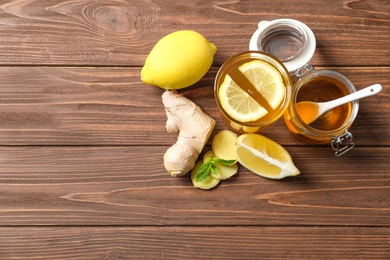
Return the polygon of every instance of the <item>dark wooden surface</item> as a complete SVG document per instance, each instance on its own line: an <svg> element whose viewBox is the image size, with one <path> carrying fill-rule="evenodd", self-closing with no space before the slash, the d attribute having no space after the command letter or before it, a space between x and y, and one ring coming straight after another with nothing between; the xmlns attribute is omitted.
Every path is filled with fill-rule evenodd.
<svg viewBox="0 0 390 260"><path fill-rule="evenodd" d="M307 0L247 1L120 1L72 1L58 0L26 1L0 1L0 259L300 259L387 259L390 254L390 98L390 2L385 0L311 1ZM260 178L241 167L237 176L208 191L196 190L188 177L174 178L164 171L162 156L167 148L175 142L176 136L165 132L166 117L161 101L162 90L140 82L140 70L147 55L156 42L167 33L183 29L198 30L219 47L212 68L200 82L181 93L197 103L218 122L214 133L226 128L219 116L213 97L213 82L219 66L232 55L247 49L249 40L259 21L290 17L299 20L311 27L317 38L317 50L311 63L318 69L331 69L343 73L360 89L373 83L381 83L385 89L378 95L361 101L358 116L352 128L356 147L343 157L335 158L329 145L308 145L295 139L280 120L262 133L282 144L290 153L301 172L299 176L278 181Z"/></svg>

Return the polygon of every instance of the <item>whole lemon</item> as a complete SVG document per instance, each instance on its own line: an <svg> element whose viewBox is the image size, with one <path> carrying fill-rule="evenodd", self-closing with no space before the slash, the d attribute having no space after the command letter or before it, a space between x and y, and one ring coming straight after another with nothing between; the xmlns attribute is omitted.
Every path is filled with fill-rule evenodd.
<svg viewBox="0 0 390 260"><path fill-rule="evenodd" d="M160 39L151 51L146 59L141 72L141 80L147 84L158 86L164 89L181 89L192 85L199 81L207 72L211 66L217 49L215 45L211 43L201 34L195 31L189 30L181 30L169 34Z"/></svg>

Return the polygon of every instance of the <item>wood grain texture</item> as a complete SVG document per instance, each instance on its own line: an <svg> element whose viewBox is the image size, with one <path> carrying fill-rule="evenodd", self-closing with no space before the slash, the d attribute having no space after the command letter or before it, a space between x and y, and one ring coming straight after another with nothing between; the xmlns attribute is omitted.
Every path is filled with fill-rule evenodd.
<svg viewBox="0 0 390 260"><path fill-rule="evenodd" d="M112 0L108 1L48 0L0 1L0 259L318 259L387 259L390 254L390 164L390 104L390 3L385 0L346 0L204 1ZM163 168L163 153L176 141L176 135L165 131L166 116L161 101L162 89L145 85L140 79L141 68L148 53L161 37L176 30L191 29L199 31L218 47L212 68L200 82L180 92L198 104L217 121L214 134L227 127L221 121L213 96L214 79L221 64L234 54L247 50L249 40L259 21L293 17L311 27L317 37L317 48L311 63L317 70L330 69L344 73L359 90L374 83L381 83L385 89L378 95L361 101L358 115L351 129L356 147L344 156L336 159L329 145L309 145L294 138L280 119L262 133L282 144L290 153L301 174L297 177L276 181L258 177L241 166L237 176L221 183L213 190L205 191L194 188L189 177L173 178Z"/></svg>
<svg viewBox="0 0 390 260"><path fill-rule="evenodd" d="M228 227L204 227L117 227L83 228L74 227L66 228L39 227L11 228L0 228L0 251L3 258L10 259L15 257L33 259L196 259L303 259L386 259L390 252L388 245L390 238L390 233L388 229L378 228L365 228L357 229L349 227L340 228L297 227L241 227L234 232ZM7 233L7 239L2 235Z"/></svg>
<svg viewBox="0 0 390 260"><path fill-rule="evenodd" d="M161 100L163 90L143 84L140 80L140 68L113 68L101 67L87 68L53 67L0 67L0 80L2 84L0 90L0 144L5 145L166 145L174 143L176 135L167 133L165 129L166 116ZM385 88L380 94L360 101L359 113L351 130L358 145L389 145L390 110L389 96L390 68L338 68L318 67L317 69L333 69L345 74L355 85L358 90L374 83L381 83ZM218 68L213 68L202 81L189 90L181 91L184 95L198 104L217 121L215 132L226 128L222 121L213 96L213 82ZM304 144L290 134L281 118L279 121L265 130L264 134L285 145Z"/></svg>
<svg viewBox="0 0 390 260"><path fill-rule="evenodd" d="M263 225L341 225L390 226L390 202L387 198L390 190L389 157L390 148L358 148L341 158L335 159L330 148L308 147L287 147L297 166L302 172L299 176L281 181L268 180L253 174L241 167L238 175L234 178L223 182L213 190L205 191L194 188L188 176L183 178L172 178L163 168L162 157L166 147L6 147L0 148L0 206L0 225L180 225Z"/></svg>
<svg viewBox="0 0 390 260"><path fill-rule="evenodd" d="M184 1L172 3L172 1L126 0L115 0L106 2L61 0L47 1L34 1L1 1L0 6L0 64L5 65L25 64L48 65L62 64L69 65L110 65L141 66L148 52L161 37L176 30L190 29L199 31L216 44L219 50L214 63L219 65L229 57L248 48L249 40L256 28L259 21L281 18L291 18L300 20L312 28L317 38L317 50L312 64L319 66L336 65L340 66L365 65L389 66L390 45L390 6L386 0L368 0L320 1L300 0L254 1Z"/></svg>

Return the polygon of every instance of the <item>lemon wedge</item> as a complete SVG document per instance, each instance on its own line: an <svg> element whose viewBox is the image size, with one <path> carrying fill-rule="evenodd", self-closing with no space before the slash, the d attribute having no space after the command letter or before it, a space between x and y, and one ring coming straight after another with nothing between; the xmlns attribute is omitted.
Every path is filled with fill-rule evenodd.
<svg viewBox="0 0 390 260"><path fill-rule="evenodd" d="M252 84L255 88L263 97L272 109L276 109L283 100L286 92L282 76L276 68L269 63L259 60L255 60L242 64L238 69ZM255 121L266 115L269 112L261 105L261 101L257 101L246 92L232 79L230 75L226 75L224 80L219 89L218 95L222 108L233 118L241 122L248 122Z"/></svg>
<svg viewBox="0 0 390 260"><path fill-rule="evenodd" d="M237 143L235 150L238 162L243 166L252 172L263 177L274 179L281 179L290 176L295 176L300 174L300 172L294 164L290 155L282 146L267 137L257 134L243 134L237 138Z"/></svg>

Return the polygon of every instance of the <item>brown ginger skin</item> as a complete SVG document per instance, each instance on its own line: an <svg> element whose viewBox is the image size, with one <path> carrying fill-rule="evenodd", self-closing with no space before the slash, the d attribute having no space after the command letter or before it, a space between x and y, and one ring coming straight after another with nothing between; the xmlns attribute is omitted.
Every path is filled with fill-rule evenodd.
<svg viewBox="0 0 390 260"><path fill-rule="evenodd" d="M199 155L208 141L215 126L215 121L209 116L197 105L194 102L183 96L173 89L172 91L166 91L162 96L162 101L164 105L167 117L166 128L168 132L179 132L178 138L176 143L165 152L164 157L164 165L167 171L173 176L182 176L189 172L194 167Z"/></svg>

